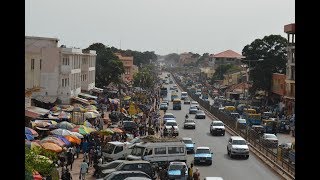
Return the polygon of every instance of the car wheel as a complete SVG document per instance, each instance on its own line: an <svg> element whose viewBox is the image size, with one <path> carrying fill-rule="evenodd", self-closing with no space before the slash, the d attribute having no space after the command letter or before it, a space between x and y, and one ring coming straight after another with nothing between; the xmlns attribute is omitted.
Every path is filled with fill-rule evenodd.
<svg viewBox="0 0 320 180"><path fill-rule="evenodd" d="M246 155L245 159L248 159L249 157L249 155Z"/></svg>
<svg viewBox="0 0 320 180"><path fill-rule="evenodd" d="M212 161L207 164L212 165Z"/></svg>
<svg viewBox="0 0 320 180"><path fill-rule="evenodd" d="M222 136L225 136L225 133L223 133Z"/></svg>

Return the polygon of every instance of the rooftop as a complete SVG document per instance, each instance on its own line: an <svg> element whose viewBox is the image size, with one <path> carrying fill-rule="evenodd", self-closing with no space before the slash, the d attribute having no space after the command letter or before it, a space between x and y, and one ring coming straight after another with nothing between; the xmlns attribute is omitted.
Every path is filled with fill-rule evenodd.
<svg viewBox="0 0 320 180"><path fill-rule="evenodd" d="M288 24L284 26L284 32L290 34L295 34L295 23L290 23L292 24Z"/></svg>
<svg viewBox="0 0 320 180"><path fill-rule="evenodd" d="M30 36L25 36L26 39L31 39L44 40L54 40L59 41L59 39L57 38L44 37Z"/></svg>
<svg viewBox="0 0 320 180"><path fill-rule="evenodd" d="M197 147L197 149L211 149L208 147Z"/></svg>
<svg viewBox="0 0 320 180"><path fill-rule="evenodd" d="M238 53L234 51L230 50L225 50L227 51L224 51L220 53L214 55L213 57L218 58L233 58L240 59L245 58L245 57Z"/></svg>
<svg viewBox="0 0 320 180"><path fill-rule="evenodd" d="M181 142L182 139L178 137L172 138L159 138L155 136L151 135L141 138L142 141L147 142Z"/></svg>

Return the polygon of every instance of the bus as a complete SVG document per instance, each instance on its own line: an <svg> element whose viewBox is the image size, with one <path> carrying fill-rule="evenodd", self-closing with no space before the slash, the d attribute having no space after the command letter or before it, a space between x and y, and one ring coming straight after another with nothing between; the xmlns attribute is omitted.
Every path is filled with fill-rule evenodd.
<svg viewBox="0 0 320 180"><path fill-rule="evenodd" d="M181 99L174 99L173 102L173 110L181 110Z"/></svg>
<svg viewBox="0 0 320 180"><path fill-rule="evenodd" d="M171 95L171 101L173 101L175 99L179 98L177 93L176 92L172 92Z"/></svg>

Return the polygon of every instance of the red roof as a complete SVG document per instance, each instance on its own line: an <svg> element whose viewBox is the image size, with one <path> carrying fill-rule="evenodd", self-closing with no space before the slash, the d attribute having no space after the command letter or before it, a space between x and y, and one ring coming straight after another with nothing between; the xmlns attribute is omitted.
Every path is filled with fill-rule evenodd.
<svg viewBox="0 0 320 180"><path fill-rule="evenodd" d="M231 50L227 50L225 51L214 55L213 57L218 58L236 58L240 59L241 58L246 58L240 54L237 53Z"/></svg>

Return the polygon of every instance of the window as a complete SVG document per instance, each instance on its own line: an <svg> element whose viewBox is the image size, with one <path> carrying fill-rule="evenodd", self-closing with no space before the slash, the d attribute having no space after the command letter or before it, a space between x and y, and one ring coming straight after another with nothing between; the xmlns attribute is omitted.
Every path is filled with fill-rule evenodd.
<svg viewBox="0 0 320 180"><path fill-rule="evenodd" d="M35 62L34 61L36 60L32 59L31 60L31 70L34 70L34 64Z"/></svg>
<svg viewBox="0 0 320 180"><path fill-rule="evenodd" d="M155 154L166 154L166 147L161 147L159 148L155 148Z"/></svg>
<svg viewBox="0 0 320 180"><path fill-rule="evenodd" d="M291 68L291 79L294 80L295 80L295 67L293 65Z"/></svg>
<svg viewBox="0 0 320 180"><path fill-rule="evenodd" d="M292 51L292 63L295 63L295 51Z"/></svg>
<svg viewBox="0 0 320 180"><path fill-rule="evenodd" d="M180 152L180 148L178 147L168 147L168 154L178 154Z"/></svg>
<svg viewBox="0 0 320 180"><path fill-rule="evenodd" d="M40 71L42 68L42 59L40 59Z"/></svg>
<svg viewBox="0 0 320 180"><path fill-rule="evenodd" d="M117 146L115 149L114 154L116 154L122 151L123 151L123 146Z"/></svg>
<svg viewBox="0 0 320 180"><path fill-rule="evenodd" d="M124 165L121 170L127 170L125 171L132 170L133 169L133 165L131 164L126 164L128 165Z"/></svg>

